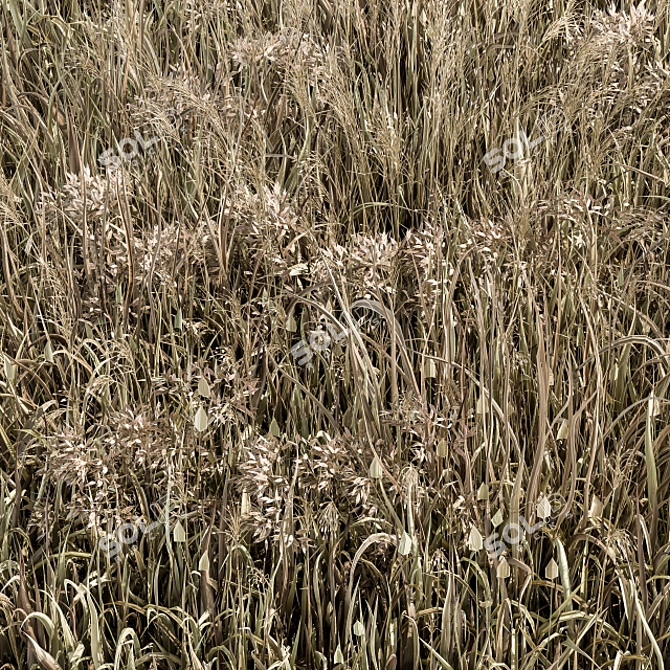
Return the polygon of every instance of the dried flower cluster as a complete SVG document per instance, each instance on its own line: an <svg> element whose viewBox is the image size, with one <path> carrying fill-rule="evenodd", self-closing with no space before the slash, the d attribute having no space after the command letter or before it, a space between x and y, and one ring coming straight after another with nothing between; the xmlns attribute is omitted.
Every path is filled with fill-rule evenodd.
<svg viewBox="0 0 670 670"><path fill-rule="evenodd" d="M58 193L50 189L43 193L37 208L39 215L43 215L49 223L56 220L61 216L65 216L75 225L79 227L83 224L85 217L90 222L101 219L106 212L108 217L112 215L118 210L117 193L119 189L119 176L113 176L109 179L104 175L91 175L89 166L84 166L83 171L83 179L78 175L66 173L66 182Z"/></svg>
<svg viewBox="0 0 670 670"><path fill-rule="evenodd" d="M257 438L245 446L242 459L239 464L240 475L236 482L236 488L250 497L251 508L243 511L247 513L257 542L271 538L274 543L279 541L287 514L306 513L308 509L316 515L323 532L335 533L340 524L350 514L361 514L374 517L377 511L376 495L363 458L363 450L354 443L347 443L340 439L330 439L324 445L317 440L299 445L302 454L297 456L294 450L298 445L287 445L276 439Z"/></svg>

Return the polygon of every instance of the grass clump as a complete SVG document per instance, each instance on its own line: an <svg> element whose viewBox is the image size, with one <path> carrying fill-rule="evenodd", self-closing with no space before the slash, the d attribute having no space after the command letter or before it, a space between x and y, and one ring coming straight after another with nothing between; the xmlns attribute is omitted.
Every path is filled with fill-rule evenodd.
<svg viewBox="0 0 670 670"><path fill-rule="evenodd" d="M4 668L190 668L444 670L662 667L668 664L670 427L668 144L670 15L666 2L632 5L424 0L110 2L3 1L0 53L0 662ZM487 157L504 146L522 148L494 172ZM538 528L511 543L512 526Z"/></svg>

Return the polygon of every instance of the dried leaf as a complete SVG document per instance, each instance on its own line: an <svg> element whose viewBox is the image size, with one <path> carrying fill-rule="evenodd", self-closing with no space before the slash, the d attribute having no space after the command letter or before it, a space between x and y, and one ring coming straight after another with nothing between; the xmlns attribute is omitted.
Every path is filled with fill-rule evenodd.
<svg viewBox="0 0 670 670"><path fill-rule="evenodd" d="M551 503L547 497L544 497L536 503L536 512L539 518L544 519L548 518L551 514L552 510Z"/></svg>
<svg viewBox="0 0 670 670"><path fill-rule="evenodd" d="M498 510L491 520L492 525L496 528L503 522L503 516L501 510Z"/></svg>
<svg viewBox="0 0 670 670"><path fill-rule="evenodd" d="M594 519L601 518L602 516L603 508L602 504L598 498L598 497L594 495L591 502L589 513L589 518Z"/></svg>
<svg viewBox="0 0 670 670"><path fill-rule="evenodd" d="M56 661L47 651L41 648L38 644L31 636L26 634L26 638L31 644L35 655L39 662L45 670L62 670L61 666Z"/></svg>
<svg viewBox="0 0 670 670"><path fill-rule="evenodd" d="M251 503L249 495L245 488L242 493L241 504L241 516L245 517L249 515L251 511Z"/></svg>
<svg viewBox="0 0 670 670"><path fill-rule="evenodd" d="M201 376L198 386L198 391L199 395L205 398L210 398L211 395L209 386L205 378Z"/></svg>
<svg viewBox="0 0 670 670"><path fill-rule="evenodd" d="M483 538L481 534L477 528L473 526L470 532L468 542L468 546L470 550L477 552L481 550L483 546Z"/></svg>
<svg viewBox="0 0 670 670"><path fill-rule="evenodd" d="M15 381L17 369L17 365L13 362L12 362L8 356L4 356L4 370L5 376L10 383L12 383Z"/></svg>
<svg viewBox="0 0 670 670"><path fill-rule="evenodd" d="M398 547L398 553L403 556L409 554L412 548L412 540L408 533L404 531Z"/></svg>
<svg viewBox="0 0 670 670"><path fill-rule="evenodd" d="M174 542L186 542L186 536L185 531L180 521L177 521L173 531Z"/></svg>
<svg viewBox="0 0 670 670"><path fill-rule="evenodd" d="M502 557L498 565L497 570L497 577L501 579L507 579L510 575L510 568L508 563L504 557Z"/></svg>
<svg viewBox="0 0 670 670"><path fill-rule="evenodd" d="M340 645L338 644L334 655L334 659L333 660L335 665L343 664L344 662L344 658L341 649Z"/></svg>
<svg viewBox="0 0 670 670"><path fill-rule="evenodd" d="M195 427L197 431L202 432L207 429L208 421L207 413L201 405L196 414L195 419Z"/></svg>
<svg viewBox="0 0 670 670"><path fill-rule="evenodd" d="M545 577L550 580L555 580L558 576L559 572L558 565L553 557L546 567L545 572Z"/></svg>
<svg viewBox="0 0 670 670"><path fill-rule="evenodd" d="M381 464L377 458L375 457L373 460L369 470L370 477L374 479L378 479L382 478L383 474L382 468Z"/></svg>

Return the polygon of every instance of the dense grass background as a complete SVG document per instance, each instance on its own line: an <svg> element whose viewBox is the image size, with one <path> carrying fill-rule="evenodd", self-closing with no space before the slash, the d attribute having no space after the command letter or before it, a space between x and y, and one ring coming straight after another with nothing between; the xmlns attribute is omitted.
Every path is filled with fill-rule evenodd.
<svg viewBox="0 0 670 670"><path fill-rule="evenodd" d="M2 0L0 67L0 668L226 668L405 669L658 668L670 665L669 370L670 5L516 0L229 0L65 2ZM550 524L493 560L477 543L503 521L537 521L536 503L555 493L566 499ZM163 525L110 560L100 541L137 516ZM520 132L547 140L494 175L483 156ZM301 366L290 349L322 324L351 332ZM97 159L134 133L159 142L109 175ZM378 326L359 320L350 307L360 298L377 300L387 312ZM199 408L208 413L207 427L195 425ZM553 113L561 121L548 130L541 121Z"/></svg>

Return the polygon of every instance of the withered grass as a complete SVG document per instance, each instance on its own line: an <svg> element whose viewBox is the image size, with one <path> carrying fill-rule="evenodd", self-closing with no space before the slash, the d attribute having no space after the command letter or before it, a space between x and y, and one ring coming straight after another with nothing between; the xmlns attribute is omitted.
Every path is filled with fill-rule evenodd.
<svg viewBox="0 0 670 670"><path fill-rule="evenodd" d="M670 4L660 0L608 9L604 2L444 0L180 0L101 3L46 0L2 0L0 63L0 668L220 669L419 670L660 668L669 664L670 309L669 220ZM536 503L557 493L567 502L540 531L493 560L467 540L503 531L492 520L537 522ZM99 541L136 517L165 524L109 560ZM495 175L483 156L520 132L545 142ZM97 158L134 133L160 141L108 175ZM300 366L290 349L327 323L351 332ZM388 316L375 326L351 311L361 297L380 302Z"/></svg>

